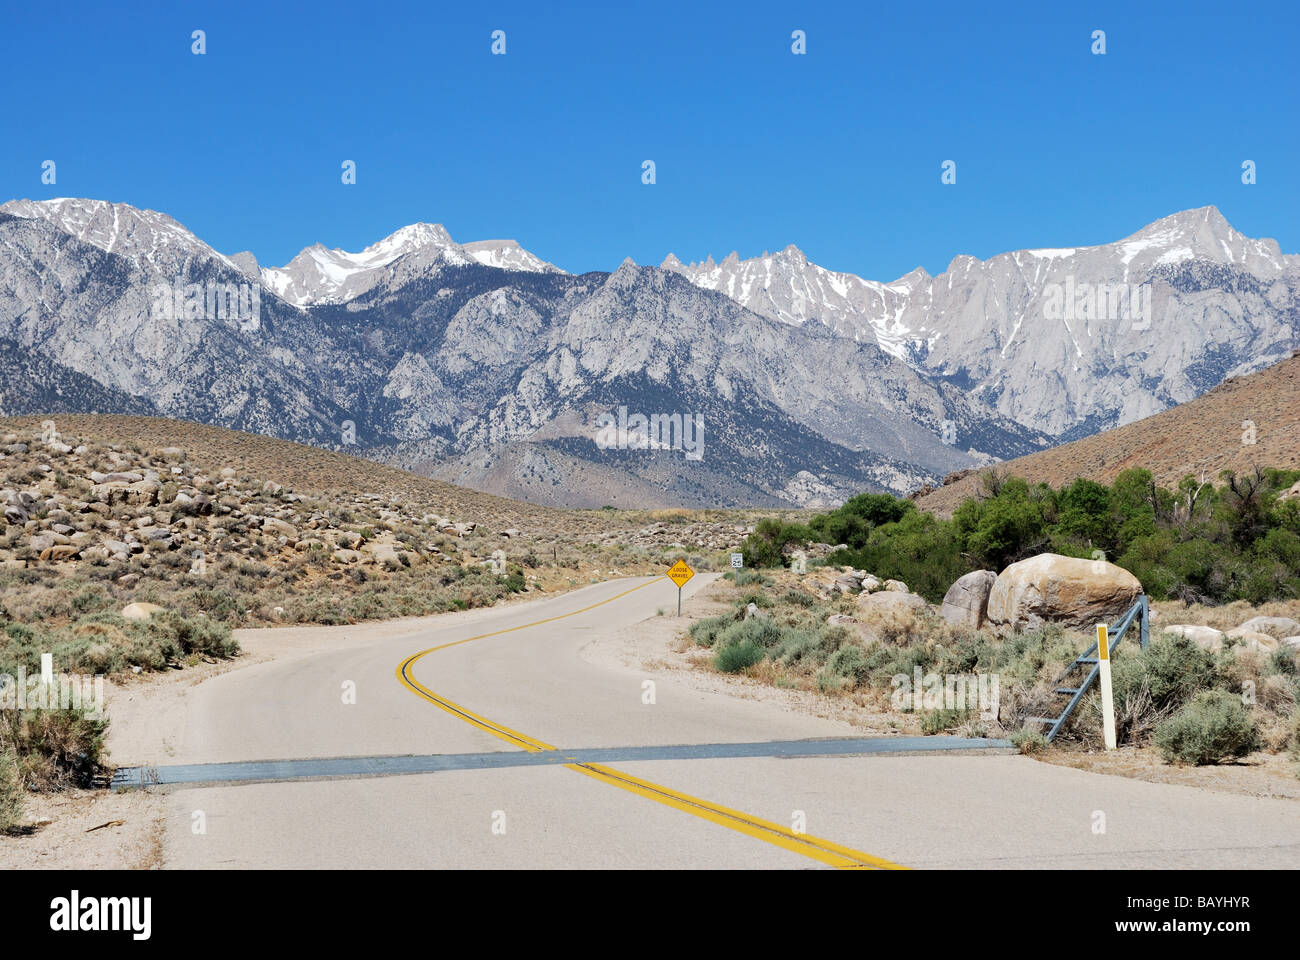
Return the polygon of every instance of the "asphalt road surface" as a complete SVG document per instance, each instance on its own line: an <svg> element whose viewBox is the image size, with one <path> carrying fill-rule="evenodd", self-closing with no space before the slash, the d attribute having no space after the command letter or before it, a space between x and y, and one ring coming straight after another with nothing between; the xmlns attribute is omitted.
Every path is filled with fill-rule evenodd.
<svg viewBox="0 0 1300 960"><path fill-rule="evenodd" d="M680 756L630 751L631 759L595 762L577 754L597 748L746 744L845 737L844 726L756 700L704 692L657 676L651 704L640 672L588 662L580 649L610 631L626 629L676 607L676 587L662 577L607 582L550 599L489 611L474 621L425 626L366 644L311 646L301 654L230 671L193 688L180 754L164 759L120 756L121 762L195 764L245 761L444 755L461 760L435 772L170 788L163 854L169 868L974 868L1143 868L1293 867L1300 862L1300 806L1288 800L1252 798L1081 772L1006 753L824 756ZM685 587L687 600L710 579L702 574Z"/></svg>

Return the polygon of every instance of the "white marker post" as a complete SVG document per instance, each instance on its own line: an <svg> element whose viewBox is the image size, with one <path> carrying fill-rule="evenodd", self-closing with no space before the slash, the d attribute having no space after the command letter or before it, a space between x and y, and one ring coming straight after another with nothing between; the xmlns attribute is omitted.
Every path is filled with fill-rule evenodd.
<svg viewBox="0 0 1300 960"><path fill-rule="evenodd" d="M1108 630L1107 624L1097 624L1099 673L1104 733L1104 741L1106 750L1114 750L1117 746L1117 741L1114 710Z"/></svg>

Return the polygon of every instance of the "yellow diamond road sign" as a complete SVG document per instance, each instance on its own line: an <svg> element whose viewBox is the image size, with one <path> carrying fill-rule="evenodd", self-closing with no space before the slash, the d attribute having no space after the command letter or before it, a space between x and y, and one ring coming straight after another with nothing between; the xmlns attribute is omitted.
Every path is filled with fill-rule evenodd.
<svg viewBox="0 0 1300 960"><path fill-rule="evenodd" d="M667 571L667 576L680 588L694 576L694 572L683 560L679 560L676 564Z"/></svg>

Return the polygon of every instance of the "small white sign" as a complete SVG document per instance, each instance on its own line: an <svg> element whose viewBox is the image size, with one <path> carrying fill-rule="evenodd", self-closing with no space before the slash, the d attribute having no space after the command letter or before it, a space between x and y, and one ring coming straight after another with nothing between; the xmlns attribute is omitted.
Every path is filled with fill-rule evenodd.
<svg viewBox="0 0 1300 960"><path fill-rule="evenodd" d="M730 558L730 564L732 568L738 569L743 567L743 553L731 553Z"/></svg>

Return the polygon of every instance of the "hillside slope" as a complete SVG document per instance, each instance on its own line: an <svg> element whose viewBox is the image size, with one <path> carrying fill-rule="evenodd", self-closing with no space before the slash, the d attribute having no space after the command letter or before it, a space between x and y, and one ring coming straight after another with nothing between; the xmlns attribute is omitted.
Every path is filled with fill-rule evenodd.
<svg viewBox="0 0 1300 960"><path fill-rule="evenodd" d="M1291 357L1254 374L1231 378L1198 398L1128 425L1004 463L999 468L1032 482L1046 482L1055 487L1079 477L1110 483L1121 471L1138 466L1150 470L1158 484L1169 487L1188 474L1215 476L1222 470L1246 471L1256 466L1297 468L1300 464L1300 351ZM915 497L918 507L946 516L979 489L979 472L968 473L938 489Z"/></svg>

